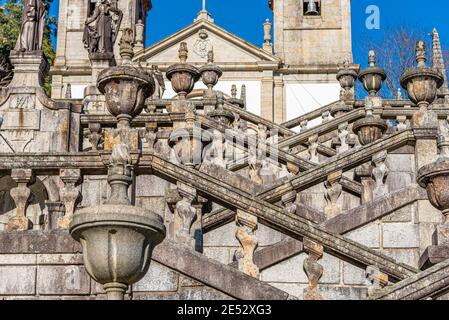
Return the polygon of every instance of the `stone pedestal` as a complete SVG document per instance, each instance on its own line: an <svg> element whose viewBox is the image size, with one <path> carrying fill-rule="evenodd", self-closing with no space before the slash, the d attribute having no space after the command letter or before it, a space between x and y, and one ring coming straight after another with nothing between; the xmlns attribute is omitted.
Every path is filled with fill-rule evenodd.
<svg viewBox="0 0 449 320"><path fill-rule="evenodd" d="M11 51L10 56L11 63L14 65L14 75L12 80L8 87L39 87L43 86L45 78L49 70L49 66L44 56L43 51L33 51L25 52Z"/></svg>
<svg viewBox="0 0 449 320"><path fill-rule="evenodd" d="M91 62L91 67L92 71L91 82L93 84L85 88L84 93L84 107L86 112L90 114L102 114L107 113L105 105L105 99L103 95L99 92L96 85L99 73L103 70L112 66L116 64L112 53L94 53L89 55L89 58Z"/></svg>

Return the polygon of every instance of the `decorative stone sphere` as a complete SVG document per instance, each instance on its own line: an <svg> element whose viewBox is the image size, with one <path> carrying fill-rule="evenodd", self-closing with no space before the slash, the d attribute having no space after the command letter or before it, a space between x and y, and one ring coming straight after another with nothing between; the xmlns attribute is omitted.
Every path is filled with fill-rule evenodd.
<svg viewBox="0 0 449 320"><path fill-rule="evenodd" d="M153 79L150 75L131 66L118 66L103 70L98 77L97 85L99 90L105 97L107 107L110 113L117 118L124 117L132 118L140 114L144 106L145 100L153 94L155 89L155 84Z"/></svg>
<svg viewBox="0 0 449 320"><path fill-rule="evenodd" d="M383 135L387 128L385 121L379 118L371 117L368 117L357 120L353 125L353 131L358 135L360 143L363 145L366 145L374 142L382 138L382 134Z"/></svg>
<svg viewBox="0 0 449 320"><path fill-rule="evenodd" d="M148 270L152 254L153 248L164 239L166 232L162 217L138 207L124 205L120 206L105 204L105 205L81 209L74 215L70 228L70 232L73 238L81 243L83 250L83 259L88 273L94 280L103 285L109 299L123 299L125 293L128 286L140 280Z"/></svg>

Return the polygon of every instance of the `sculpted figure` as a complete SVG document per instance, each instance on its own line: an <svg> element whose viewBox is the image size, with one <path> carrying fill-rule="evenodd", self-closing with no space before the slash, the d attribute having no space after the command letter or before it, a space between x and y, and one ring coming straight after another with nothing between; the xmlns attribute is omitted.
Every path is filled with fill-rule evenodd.
<svg viewBox="0 0 449 320"><path fill-rule="evenodd" d="M89 53L93 53L97 52L102 53L112 53L114 44L119 30L123 14L118 8L110 3L109 0L99 0L91 16L86 20L83 38L83 42L85 47Z"/></svg>
<svg viewBox="0 0 449 320"><path fill-rule="evenodd" d="M154 65L153 64L151 68L153 78L156 86L155 91L152 97L153 100L162 99L164 93L166 88L165 89L165 84L162 72L159 70L158 66Z"/></svg>
<svg viewBox="0 0 449 320"><path fill-rule="evenodd" d="M44 30L46 14L47 14L46 6L42 0L24 0L24 2L21 27L18 39L15 48L16 51L22 51L20 52L40 50L42 49L42 45Z"/></svg>

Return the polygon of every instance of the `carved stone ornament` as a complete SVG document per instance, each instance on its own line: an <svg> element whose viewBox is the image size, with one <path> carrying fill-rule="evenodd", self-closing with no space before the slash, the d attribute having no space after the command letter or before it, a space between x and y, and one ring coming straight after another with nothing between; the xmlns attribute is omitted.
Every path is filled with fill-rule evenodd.
<svg viewBox="0 0 449 320"><path fill-rule="evenodd" d="M199 38L197 40L194 45L193 50L195 54L202 58L206 58L208 54L208 52L212 50L213 48L211 41L206 31L205 30L201 30L198 35Z"/></svg>

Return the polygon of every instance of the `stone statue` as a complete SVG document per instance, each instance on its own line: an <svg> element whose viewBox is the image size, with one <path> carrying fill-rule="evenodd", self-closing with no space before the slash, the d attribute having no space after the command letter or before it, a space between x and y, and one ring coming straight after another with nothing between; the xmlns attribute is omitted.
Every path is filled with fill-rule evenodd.
<svg viewBox="0 0 449 320"><path fill-rule="evenodd" d="M99 0L91 16L86 20L83 38L83 42L86 49L88 50L89 54L94 53L113 53L113 46L117 37L123 15L119 9L108 0Z"/></svg>
<svg viewBox="0 0 449 320"><path fill-rule="evenodd" d="M21 27L18 39L14 50L23 52L28 51L42 50L42 45L44 30L46 14L47 14L46 6L43 0L24 0L24 6L23 10Z"/></svg>
<svg viewBox="0 0 449 320"><path fill-rule="evenodd" d="M152 65L151 70L152 68L151 73L155 83L156 88L152 98L154 100L162 99L163 95L165 91L165 85L164 78L162 73L159 69L157 65Z"/></svg>

